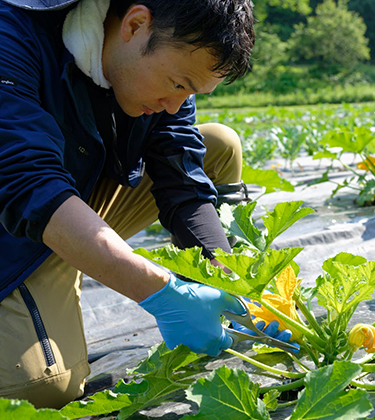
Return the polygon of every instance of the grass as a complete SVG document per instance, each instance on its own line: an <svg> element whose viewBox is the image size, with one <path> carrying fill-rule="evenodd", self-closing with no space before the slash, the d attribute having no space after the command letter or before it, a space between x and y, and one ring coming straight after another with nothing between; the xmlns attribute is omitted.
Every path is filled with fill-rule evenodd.
<svg viewBox="0 0 375 420"><path fill-rule="evenodd" d="M366 84L364 85L346 86L342 87L338 86L328 86L324 89L316 91L312 89L303 90L298 90L289 93L276 95L270 92L241 93L222 96L197 96L197 108L200 110L209 109L227 109L250 107L255 108L259 107L278 106L309 105L314 105L326 103L331 104L352 103L375 102L375 84Z"/></svg>

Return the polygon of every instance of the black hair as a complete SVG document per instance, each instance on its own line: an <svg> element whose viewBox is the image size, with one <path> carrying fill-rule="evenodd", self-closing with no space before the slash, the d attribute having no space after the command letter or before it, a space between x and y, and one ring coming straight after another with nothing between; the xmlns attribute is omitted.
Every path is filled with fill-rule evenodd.
<svg viewBox="0 0 375 420"><path fill-rule="evenodd" d="M170 44L180 47L183 42L199 48L206 48L215 58L215 64L210 70L225 78L227 84L231 83L248 72L250 68L250 57L254 44L255 38L254 29L253 4L251 0L111 0L111 9L119 18L123 18L127 11L132 5L141 4L145 6L150 10L152 17L151 29L152 33L143 51L145 55L152 53L159 45Z"/></svg>

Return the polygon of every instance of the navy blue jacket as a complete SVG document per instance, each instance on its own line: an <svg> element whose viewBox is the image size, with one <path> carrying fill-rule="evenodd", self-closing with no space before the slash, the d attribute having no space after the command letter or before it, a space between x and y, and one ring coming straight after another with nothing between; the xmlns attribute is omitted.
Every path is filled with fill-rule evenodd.
<svg viewBox="0 0 375 420"><path fill-rule="evenodd" d="M192 125L195 120L195 108L194 99L188 99L175 116L164 112L132 119L123 113L127 120L126 129L117 141L117 149L114 154L111 148L106 148L96 126L87 87L69 52L64 47L61 37L62 24L68 9L62 9L43 12L23 9L6 3L12 3L35 6L48 10L48 2L52 5L69 4L71 0L30 1L12 0L0 1L0 301L26 279L52 252L42 242L42 233L52 214L70 195L77 195L86 201L103 170L123 185L136 187L140 181L145 167L154 184L152 191L160 212L159 217L164 226L170 230L172 217L177 207L195 200L216 203L216 190L202 169L205 151L201 135Z"/></svg>

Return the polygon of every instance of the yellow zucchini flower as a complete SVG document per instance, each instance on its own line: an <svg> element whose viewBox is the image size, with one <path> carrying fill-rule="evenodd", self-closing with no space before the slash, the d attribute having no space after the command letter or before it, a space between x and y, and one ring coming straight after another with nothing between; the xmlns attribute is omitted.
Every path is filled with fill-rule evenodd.
<svg viewBox="0 0 375 420"><path fill-rule="evenodd" d="M300 322L293 297L294 291L298 284L298 281L294 272L294 271L290 265L281 272L276 281L276 286L279 294L264 293L261 298L269 304L295 321ZM248 305L251 313L257 318L252 322L256 323L261 320L265 321L267 325L270 321L277 320L279 323L279 330L288 329L292 332L292 336L291 341L301 341L302 333L288 324L266 308L250 302Z"/></svg>
<svg viewBox="0 0 375 420"><path fill-rule="evenodd" d="M370 168L374 166L375 166L375 157L369 156L368 156L365 161L364 161L357 163L357 169L361 169L367 171L369 171L369 166Z"/></svg>
<svg viewBox="0 0 375 420"><path fill-rule="evenodd" d="M365 347L365 351L368 353L375 353L375 347L374 343L375 337L375 329L372 325L364 324L356 324L352 329L349 334L349 344L352 351L356 351L360 347Z"/></svg>

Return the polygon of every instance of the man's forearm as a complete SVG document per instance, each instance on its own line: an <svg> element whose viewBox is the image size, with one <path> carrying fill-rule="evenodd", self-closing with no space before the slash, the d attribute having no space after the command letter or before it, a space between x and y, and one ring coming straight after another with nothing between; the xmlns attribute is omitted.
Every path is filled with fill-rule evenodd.
<svg viewBox="0 0 375 420"><path fill-rule="evenodd" d="M52 216L43 233L43 240L45 244L71 265L93 278L124 295L138 302L161 289L169 281L169 273L152 264L142 257L132 253L132 248L92 210L89 206L76 196L72 196L61 205Z"/></svg>

